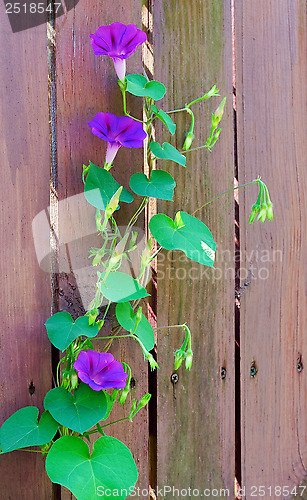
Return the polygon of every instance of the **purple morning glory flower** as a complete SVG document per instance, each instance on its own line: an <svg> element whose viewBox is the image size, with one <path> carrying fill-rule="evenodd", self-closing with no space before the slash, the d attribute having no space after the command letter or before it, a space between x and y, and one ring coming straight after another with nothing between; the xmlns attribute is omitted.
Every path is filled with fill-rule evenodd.
<svg viewBox="0 0 307 500"><path fill-rule="evenodd" d="M126 64L125 60L135 51L137 47L146 41L147 37L145 33L137 28L134 24L125 25L115 21L113 24L99 27L95 33L91 35L91 41L94 52L97 55L109 55L113 60L115 69L119 79L123 82L125 78L126 68Z"/></svg>
<svg viewBox="0 0 307 500"><path fill-rule="evenodd" d="M137 148L142 147L143 142L147 135L143 128L142 123L134 120L130 117L125 116L121 117L117 117L115 114L99 112L95 116L88 124L92 129L93 134L108 142L106 157L106 164L111 165L120 146L131 148Z"/></svg>
<svg viewBox="0 0 307 500"><path fill-rule="evenodd" d="M124 370L122 364L114 359L113 355L109 353L101 353L89 350L90 351L80 351L77 359L74 364L74 368L77 370L79 378L85 383L89 385L93 390L98 391L105 389L112 388L121 389L125 387L128 375Z"/></svg>

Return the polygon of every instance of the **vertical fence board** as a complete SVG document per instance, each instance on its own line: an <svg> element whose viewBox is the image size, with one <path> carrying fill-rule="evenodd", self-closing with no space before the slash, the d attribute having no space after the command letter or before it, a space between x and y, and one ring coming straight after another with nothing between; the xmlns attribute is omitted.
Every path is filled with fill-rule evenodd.
<svg viewBox="0 0 307 500"><path fill-rule="evenodd" d="M3 5L0 14L1 30L0 82L1 90L1 167L2 171L1 192L1 256L0 265L1 285L0 380L0 424L14 412L24 406L38 406L42 411L44 394L51 388L51 352L44 325L50 313L50 287L49 274L40 270L35 251L32 234L32 219L49 204L49 141L48 104L48 80L46 42L46 25L13 34ZM44 471L44 462L41 455L22 451L16 451L0 457L0 496L2 500L16 499L23 500L51 499L51 484ZM32 396L29 391L31 381L36 389Z"/></svg>
<svg viewBox="0 0 307 500"><path fill-rule="evenodd" d="M95 56L90 43L90 35L100 26L118 21L126 24L134 23L141 29L141 3L130 0L125 2L109 1L98 4L90 0L84 0L64 17L57 20L56 25L57 142L58 158L58 198L62 200L83 192L82 173L82 164L88 164L90 159L95 165L103 166L107 144L92 134L87 124L98 111L110 112L123 117L122 98L112 60L105 56ZM74 316L82 315L86 306L81 289L84 285L89 294L88 301L93 298L95 290L87 282L91 279L90 262L88 258L88 251L91 246L97 246L93 240L79 237L74 253L71 255L73 272L60 273L60 308L67 310ZM139 471L137 487L148 488L148 427L147 410L145 409L135 418L133 423L123 422L107 429L107 433L119 438L131 449ZM114 341L111 349L116 359L127 362L131 367L135 385L124 408L120 404L112 413L114 420L127 416L129 401L134 397L139 399L148 391L147 366L139 346L128 340ZM127 188L130 176L137 171L142 171L143 159L141 150L121 147L118 153L111 172L114 177ZM142 73L142 48L127 60L127 73ZM81 228L83 223L85 237L94 219L95 211L87 204L83 206L81 193L80 209L89 211L87 216L82 215ZM128 96L128 107L134 116L142 117L142 100ZM127 224L132 213L132 206L123 203L119 215L119 224ZM59 209L60 240L62 227L64 234L67 230L67 221ZM101 334L109 334L112 321L110 316ZM62 498L71 498L66 489L62 494ZM137 202L133 202L133 210L137 208ZM100 351L104 345L100 343L97 347ZM80 272L80 261L85 268Z"/></svg>
<svg viewBox="0 0 307 500"><path fill-rule="evenodd" d="M184 342L183 330L158 330L158 399L157 480L161 498L168 499L184 496L184 489L214 490L229 488L229 495L219 492L218 495L233 498L234 470L234 234L233 193L201 210L196 214L211 230L218 245L215 271L183 258L181 251L159 253L157 269L158 310L158 326L187 323L193 334L194 361L191 372L186 372L183 365L178 371L179 381L172 385L174 351ZM194 147L204 144L210 132L210 118L225 94L228 98L220 139L210 153L204 149L187 153L187 168L167 162L158 162L158 168L169 169L177 182L174 203L158 202L158 211L174 216L178 209L190 213L217 194L233 187L232 71L230 2L204 2L196 0L186 2L173 1L153 1L153 28L154 78L165 83L168 96L159 104L164 110L178 108L204 94L215 83L221 91L221 97L193 106L196 120ZM190 125L189 116L178 113L171 116L177 124L176 142L171 142L181 150L185 135ZM226 380L221 380L221 367L227 370ZM156 140L162 141L162 133L158 128ZM163 133L163 140L170 141L169 136ZM163 491L164 486L171 488Z"/></svg>
<svg viewBox="0 0 307 500"><path fill-rule="evenodd" d="M251 278L241 294L242 448L242 486L246 487L246 498L250 499L252 487L265 486L265 498L269 497L269 488L272 487L272 497L288 498L287 490L282 487L299 485L307 474L306 411L306 258L307 245L306 206L306 143L305 138L307 121L306 108L307 46L306 3L302 1L273 0L259 2L245 1L236 2L238 127L239 163L240 183L256 178L260 174L269 187L274 205L274 221L248 227L247 222L251 206L256 200L256 189L252 188L240 195L242 267ZM257 376L250 378L250 364L256 363ZM297 498L307 498L307 494L297 490ZM301 356L303 370L299 372L297 364ZM282 490L273 490L280 485ZM248 275L242 277L242 284Z"/></svg>

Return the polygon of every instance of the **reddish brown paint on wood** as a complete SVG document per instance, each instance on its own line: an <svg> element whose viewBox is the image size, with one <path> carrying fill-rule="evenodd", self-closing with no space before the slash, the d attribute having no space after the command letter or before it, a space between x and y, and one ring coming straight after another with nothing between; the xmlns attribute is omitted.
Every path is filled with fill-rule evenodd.
<svg viewBox="0 0 307 500"><path fill-rule="evenodd" d="M264 485L268 499L268 488L277 486L296 486L303 481L307 473L307 447L306 360L307 356L306 329L307 322L306 277L307 228L306 223L306 127L307 123L306 106L307 48L306 3L302 1L273 0L269 2L237 2L237 78L239 173L241 183L261 175L269 188L274 205L274 222L255 223L253 227L247 225L250 208L257 196L256 188L252 187L244 193L240 193L242 271L250 272L250 283L241 294L242 455L242 485L246 487L246 499L251 498L251 487ZM250 378L250 366L254 361L258 370L255 378ZM297 364L301 356L303 370L299 373ZM288 498L286 490L280 498ZM242 285L246 278L241 274ZM306 490L301 498L307 498Z"/></svg>
<svg viewBox="0 0 307 500"><path fill-rule="evenodd" d="M58 197L60 201L83 192L82 166L91 160L95 165L103 166L106 149L106 143L93 135L87 124L98 111L109 112L123 116L122 98L112 61L109 57L95 56L90 43L90 34L95 32L99 26L117 21L127 24L134 23L141 29L141 3L130 1L124 3L117 0L98 4L92 0L84 0L64 17L58 19L56 25L57 122L58 176ZM74 218L73 223L79 227L79 239L75 244L69 243L69 247L74 249L70 256L73 270L77 270L80 265L88 268L83 271L81 278L79 271L65 273L60 280L61 299L60 308L70 311L75 316L83 314L85 305L80 298L81 289L83 285L88 287L89 299L94 297L94 289L87 286L90 274L90 262L87 257L90 246L98 246L97 239L80 238L82 231L86 233L94 220L95 208L83 205L81 193L80 203L87 214L81 213ZM133 423L125 422L119 423L107 429L107 433L120 439L131 449L139 471L138 487L148 489L148 419L147 410L145 409L135 418ZM136 384L124 407L118 404L111 414L114 420L127 416L133 396L139 400L148 390L147 372L148 367L138 346L131 341L114 341L111 349L116 359L127 362L131 367ZM142 170L143 164L142 150L121 148L118 153L111 174L127 188L130 176L134 173ZM140 47L136 53L127 60L127 73L142 73L142 51ZM142 116L142 100L128 96L128 108L134 116ZM120 224L127 224L132 213L132 207L124 203L118 218ZM64 213L59 210L60 233L73 240L73 234L69 235L68 223ZM111 316L101 332L101 336L110 334L112 322ZM63 489L62 498L70 498L68 491ZM104 344L100 343L97 347L101 351ZM133 212L137 207L138 203L133 203Z"/></svg>
<svg viewBox="0 0 307 500"><path fill-rule="evenodd" d="M233 194L201 210L196 214L211 230L218 244L216 271L185 259L181 252L164 251L159 255L157 276L158 302L158 326L187 323L193 334L194 363L190 373L182 366L178 371L179 381L172 385L174 352L183 343L184 335L181 329L159 330L158 335L158 362L160 366L158 373L158 487L166 485L179 489L229 488L229 498L233 498L234 465L234 276L234 223ZM153 3L154 49L154 77L165 84L169 94L158 104L165 110L179 108L208 91L214 83L221 89L221 96L227 95L228 103L222 125L221 137L211 153L204 149L187 154L187 168L167 162L158 162L158 167L170 170L177 183L173 204L158 202L158 211L173 216L180 209L190 213L210 199L233 185L232 82L230 2L181 2L173 0L168 2L157 1ZM193 107L196 120L194 147L204 144L210 132L210 117L223 97ZM189 117L178 113L171 116L177 124L177 138L172 143L180 150L190 125ZM169 136L158 128L157 138L169 141ZM161 498L170 499L179 494L168 490ZM221 367L227 370L226 380L221 380Z"/></svg>
<svg viewBox="0 0 307 500"><path fill-rule="evenodd" d="M36 256L32 233L32 219L49 205L49 161L48 78L45 25L13 34L3 7L1 8L1 44L0 69L1 81L1 167L2 171L1 194L1 257L0 262L1 290L0 375L0 424L14 412L24 406L37 406L42 411L44 394L51 388L51 349L43 324L50 314L50 274L41 270ZM43 457L37 454L19 451L0 456L0 496L2 500L24 500L51 499L52 486L45 473ZM35 388L33 395L28 392L31 382Z"/></svg>

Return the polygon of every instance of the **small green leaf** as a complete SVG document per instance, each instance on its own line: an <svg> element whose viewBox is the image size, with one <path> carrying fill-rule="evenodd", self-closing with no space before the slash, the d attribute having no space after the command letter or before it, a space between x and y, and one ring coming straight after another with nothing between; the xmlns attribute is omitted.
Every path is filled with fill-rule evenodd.
<svg viewBox="0 0 307 500"><path fill-rule="evenodd" d="M148 81L143 75L135 74L125 76L127 77L127 91L136 96L145 97L149 97L155 100L159 100L165 96L166 90L165 86L161 83L156 81Z"/></svg>
<svg viewBox="0 0 307 500"><path fill-rule="evenodd" d="M129 186L134 193L141 196L152 197L154 198L172 201L173 197L173 193L176 183L173 178L168 172L161 170L152 170L149 181L145 174L141 173L137 173L132 175L129 182Z"/></svg>
<svg viewBox="0 0 307 500"><path fill-rule="evenodd" d="M133 310L129 302L126 302L117 304L116 309L116 317L120 325L126 330L130 332L134 331L136 323L136 316L133 312ZM141 319L136 329L135 333L149 352L153 348L155 343L154 333L152 327L146 317L142 313Z"/></svg>
<svg viewBox="0 0 307 500"><path fill-rule="evenodd" d="M74 323L70 314L64 310L55 314L48 319L45 324L50 342L58 349L64 351L77 337L82 336L94 338L98 333L99 329L97 324L89 325L89 316L84 316L78 317Z"/></svg>
<svg viewBox="0 0 307 500"><path fill-rule="evenodd" d="M153 236L164 249L171 250L177 249L183 251L190 259L213 268L215 254L216 244L210 231L206 225L196 218L184 212L178 212L174 220L163 214L157 214L152 217L149 223L149 228Z"/></svg>
<svg viewBox="0 0 307 500"><path fill-rule="evenodd" d="M133 279L130 275L122 272L110 272L103 283L99 284L101 292L106 298L112 302L125 302L131 300L135 300L149 295L146 290L139 284L137 280ZM105 272L99 274L104 281Z"/></svg>
<svg viewBox="0 0 307 500"><path fill-rule="evenodd" d="M157 142L152 141L150 144L150 149L153 154L158 158L171 160L183 166L185 166L186 161L186 157L180 153L177 149L170 144L165 142L164 144L163 142L163 147Z"/></svg>
<svg viewBox="0 0 307 500"><path fill-rule="evenodd" d="M174 135L176 129L176 125L167 113L166 114L163 110L159 110L156 105L152 105L151 108L151 109L157 117L158 118L165 124L171 134Z"/></svg>
<svg viewBox="0 0 307 500"><path fill-rule="evenodd" d="M103 390L99 391L95 391L86 384L81 382L78 388L72 394L62 387L58 387L50 390L46 395L44 401L44 406L60 424L81 434L103 419L107 411L107 399Z"/></svg>
<svg viewBox="0 0 307 500"><path fill-rule="evenodd" d="M9 452L18 449L33 446L40 446L50 442L56 434L58 427L58 422L55 421L48 411L42 413L39 423L38 422L38 416L39 412L38 408L31 406L27 406L17 411L6 420L1 427L0 432L1 453Z"/></svg>
<svg viewBox="0 0 307 500"><path fill-rule="evenodd" d="M90 168L86 180L84 189L86 198L89 203L95 207L100 209L105 210L111 199L121 186L113 177L110 172L93 164L90 161ZM133 200L133 194L123 188L119 198L119 200L130 204Z"/></svg>
<svg viewBox="0 0 307 500"><path fill-rule="evenodd" d="M105 496L109 498L124 499L129 495L129 490L132 491L137 480L138 474L137 469L130 450L120 441L115 438L108 436L103 436L96 440L93 446L93 451L91 456L88 445L79 437L71 436L63 436L54 443L49 452L46 459L46 470L51 482L60 484L68 488L78 500L92 500L100 496Z"/></svg>

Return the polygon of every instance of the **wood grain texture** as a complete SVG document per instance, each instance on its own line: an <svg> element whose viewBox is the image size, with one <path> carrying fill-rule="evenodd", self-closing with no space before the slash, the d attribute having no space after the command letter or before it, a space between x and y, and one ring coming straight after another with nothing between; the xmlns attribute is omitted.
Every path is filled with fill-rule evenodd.
<svg viewBox="0 0 307 500"><path fill-rule="evenodd" d="M75 195L77 210L71 220L76 230L75 239L70 227L65 208L59 210L59 229L61 242L67 239L72 271L66 268L60 279L60 309L68 310L75 316L83 314L87 304L84 303L86 294L88 302L93 298L95 290L90 284L92 275L87 253L91 246L98 246L90 229L93 225L95 210L87 204L87 208L83 203L82 165L92 161L95 165L103 166L107 144L92 134L87 124L99 111L115 113L118 117L123 115L122 98L111 58L94 55L90 41L90 34L94 33L99 26L118 21L126 24L134 23L141 29L141 4L132 0L123 3L117 0L98 3L91 0L84 0L65 16L58 19L56 23L57 144L58 158L58 198L60 202ZM117 424L107 429L107 433L120 439L131 449L139 471L137 487L148 488L148 419L147 412L145 408L134 420L133 424L125 422ZM122 418L129 411L132 398L140 399L148 390L147 367L139 347L131 341L114 341L111 351L117 359L130 364L135 382L135 387L128 398L125 410L120 404L112 413L112 419ZM135 172L142 171L143 161L142 150L122 148L118 152L111 174L127 188L130 176ZM127 73L142 73L142 50L140 47L127 61ZM128 95L128 108L134 116L142 117L142 100ZM124 204L118 215L118 223L125 225L138 205L134 202L133 207ZM109 335L112 320L110 316L100 335ZM71 494L63 490L62 498L70 498ZM100 344L97 349L102 350L104 344ZM140 224L144 227L144 223L141 219Z"/></svg>
<svg viewBox="0 0 307 500"><path fill-rule="evenodd" d="M229 489L229 498L233 498L234 468L234 287L234 217L232 194L207 207L196 214L211 230L218 245L215 271L188 260L180 251L164 251L159 254L157 270L158 309L158 326L187 323L192 332L194 359L191 372L186 372L183 365L178 371L179 380L177 384L172 384L174 352L185 340L181 329L162 330L158 332L158 361L160 368L158 372L158 487L166 485L179 489ZM158 103L165 110L179 108L201 96L216 83L223 97L193 106L196 121L194 147L204 144L210 132L210 117L225 94L228 102L223 120L221 137L211 153L204 149L187 153L187 168L167 162L158 162L158 168L169 170L177 182L174 203L158 202L158 211L174 216L178 209L190 213L210 199L233 185L232 71L230 2L204 2L200 1L182 2L172 0L167 2L157 1L153 3L153 32L154 78L166 84L167 97ZM171 142L181 150L190 123L187 114L171 115L177 124L176 140ZM157 139L170 141L169 136L157 128ZM161 498L169 499L177 497L171 489ZM223 366L227 371L226 380L221 380L220 373Z"/></svg>
<svg viewBox="0 0 307 500"><path fill-rule="evenodd" d="M40 269L35 250L32 232L32 219L49 205L49 136L48 109L48 79L46 41L46 25L12 34L8 19L2 6L0 17L1 26L0 35L1 45L0 68L1 108L1 136L0 143L2 176L0 201L1 223L1 257L0 261L1 291L0 374L1 385L0 402L0 424L14 412L24 406L37 406L42 411L44 394L51 388L51 348L43 325L50 314L50 274ZM0 457L0 497L4 500L14 499L23 500L51 499L52 486L44 470L44 460L40 455L21 451L16 451ZM28 389L32 382L35 392L31 395Z"/></svg>
<svg viewBox="0 0 307 500"><path fill-rule="evenodd" d="M307 66L306 56L307 46L306 5L304 1L274 0L270 2L236 2L237 80L239 166L240 183L250 180L260 174L269 187L274 205L274 221L247 226L250 208L257 196L255 187L240 195L242 271L252 271L250 283L241 296L242 452L242 485L247 487L246 499L250 498L251 486L296 486L303 481L307 473L307 424L306 329L307 319L306 256L307 248L306 153L307 97L306 88ZM255 378L250 378L250 365L254 361L258 370ZM301 356L303 368L299 373L297 365ZM286 492L280 498L289 498ZM302 498L307 498L306 490Z"/></svg>

